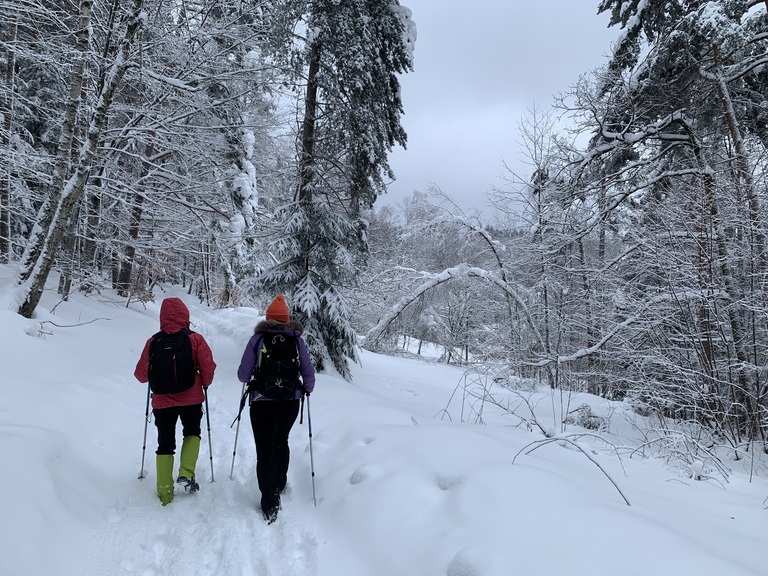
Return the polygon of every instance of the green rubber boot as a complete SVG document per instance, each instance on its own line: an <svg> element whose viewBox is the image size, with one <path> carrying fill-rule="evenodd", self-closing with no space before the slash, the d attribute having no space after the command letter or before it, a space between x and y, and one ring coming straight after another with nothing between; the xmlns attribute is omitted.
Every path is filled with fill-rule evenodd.
<svg viewBox="0 0 768 576"><path fill-rule="evenodd" d="M157 492L163 506L168 505L173 500L174 494L173 477L174 455L156 455L157 488Z"/></svg>
<svg viewBox="0 0 768 576"><path fill-rule="evenodd" d="M184 486L185 492L194 492L198 490L199 486L195 481L195 468L199 453L200 443L201 439L197 436L186 436L183 440L180 456L180 461L179 476L177 482Z"/></svg>

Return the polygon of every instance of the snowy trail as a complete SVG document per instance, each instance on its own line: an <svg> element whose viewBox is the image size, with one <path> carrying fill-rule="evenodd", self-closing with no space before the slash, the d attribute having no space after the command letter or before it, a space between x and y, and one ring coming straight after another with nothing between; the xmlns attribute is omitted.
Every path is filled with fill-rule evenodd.
<svg viewBox="0 0 768 576"><path fill-rule="evenodd" d="M99 561L99 574L139 574L146 576L197 574L258 574L268 576L315 573L317 561L316 544L311 528L303 519L300 523L290 509L293 504L290 497L286 497L284 508L278 521L272 526L267 526L253 502L253 489L236 480L232 483L228 479L216 482L215 490L209 483L198 495L179 495L167 509L160 509L155 496L144 489L104 512L109 528L99 528L93 536L98 549L105 551Z"/></svg>
<svg viewBox="0 0 768 576"><path fill-rule="evenodd" d="M98 572L108 575L170 576L224 574L256 574L266 576L281 576L316 573L317 546L312 525L306 516L293 511L296 506L312 506L311 492L295 490L292 485L283 497L283 508L277 522L270 527L264 522L258 504L259 493L255 475L255 453L247 411L242 414L233 480L229 478L235 434L230 425L235 418L241 386L235 376L241 353L257 319L251 311L244 317L243 311L218 311L206 315L204 308L193 320L193 329L202 333L215 353L216 375L208 395L215 482L211 482L211 469L206 416L202 422L202 443L196 473L202 489L196 494L177 493L172 505L161 507L155 494L154 449L156 445L156 434L153 422L148 427L145 470L149 475L143 480L134 480L127 484L127 495L106 508L104 514L107 526L95 528L93 535L95 548L102 551L98 559ZM301 454L307 445L306 427L297 423L291 435L292 451ZM136 471L140 469L140 452L135 452ZM181 441L179 424L177 432L177 444Z"/></svg>

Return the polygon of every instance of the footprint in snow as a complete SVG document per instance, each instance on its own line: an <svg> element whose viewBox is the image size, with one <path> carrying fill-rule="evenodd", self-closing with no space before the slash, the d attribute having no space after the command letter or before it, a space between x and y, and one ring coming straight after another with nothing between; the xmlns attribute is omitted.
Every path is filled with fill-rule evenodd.
<svg viewBox="0 0 768 576"><path fill-rule="evenodd" d="M436 477L436 482L439 488L444 491L447 491L461 484L463 480L462 476L454 475L439 475L439 473Z"/></svg>
<svg viewBox="0 0 768 576"><path fill-rule="evenodd" d="M165 542L161 541L157 541L152 544L152 549L155 554L156 562L161 562L164 558L168 549L168 547Z"/></svg>
<svg viewBox="0 0 768 576"><path fill-rule="evenodd" d="M104 510L104 518L108 523L113 524L120 522L122 520L122 516L119 509L120 508L119 503L118 505L112 506Z"/></svg>
<svg viewBox="0 0 768 576"><path fill-rule="evenodd" d="M368 475L366 471L364 466L361 466L354 471L350 478L350 484L355 485L360 483L367 479Z"/></svg>
<svg viewBox="0 0 768 576"><path fill-rule="evenodd" d="M486 562L479 550L473 547L465 547L456 554L450 563L447 569L446 576L485 576L487 572Z"/></svg>

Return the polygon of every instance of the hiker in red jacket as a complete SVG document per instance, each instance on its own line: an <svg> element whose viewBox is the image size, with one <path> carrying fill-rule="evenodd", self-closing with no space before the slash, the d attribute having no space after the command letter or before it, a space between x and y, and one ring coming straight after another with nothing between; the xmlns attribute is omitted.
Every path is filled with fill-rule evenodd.
<svg viewBox="0 0 768 576"><path fill-rule="evenodd" d="M201 334L189 331L190 319L189 310L180 298L165 298L162 303L160 313L160 331L148 339L133 374L142 383L149 382L152 389L152 405L158 437L158 448L156 452L157 491L163 507L173 500L174 490L173 481L174 455L176 447L176 423L179 418L183 428L183 439L180 457L180 465L177 483L183 486L186 492L196 492L200 486L195 480L195 468L199 451L201 436L202 405L205 399L204 391L212 383L216 366L210 348ZM187 387L182 392L173 390Z"/></svg>

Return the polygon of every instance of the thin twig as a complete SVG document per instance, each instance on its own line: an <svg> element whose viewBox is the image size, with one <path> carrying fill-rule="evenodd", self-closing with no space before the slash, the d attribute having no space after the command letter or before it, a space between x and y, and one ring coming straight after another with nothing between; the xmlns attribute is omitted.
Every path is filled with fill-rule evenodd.
<svg viewBox="0 0 768 576"><path fill-rule="evenodd" d="M562 441L571 445L583 454L594 464L595 464L614 486L628 506L631 506L630 502L621 490L617 483L613 479L598 462L591 457L581 446L569 439L564 437L560 437L558 438L549 438L537 441L527 445L520 450L513 459L512 462L514 464L517 457L524 451L533 445L533 447L525 453L529 454L539 448L547 444L558 441Z"/></svg>
<svg viewBox="0 0 768 576"><path fill-rule="evenodd" d="M96 318L90 321L71 325L63 325L57 324L51 321L40 321L41 329L43 324L50 324L57 327L62 328L68 328L81 326L89 324L95 322L99 320L105 320L110 321L115 318Z"/></svg>

